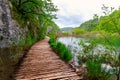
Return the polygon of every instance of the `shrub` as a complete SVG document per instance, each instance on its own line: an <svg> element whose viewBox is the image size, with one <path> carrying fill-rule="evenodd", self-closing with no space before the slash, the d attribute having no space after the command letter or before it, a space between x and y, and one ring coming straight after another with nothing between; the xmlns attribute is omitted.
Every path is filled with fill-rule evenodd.
<svg viewBox="0 0 120 80"><path fill-rule="evenodd" d="M50 38L49 42L51 46L51 43L55 43L55 39L54 38Z"/></svg>
<svg viewBox="0 0 120 80"><path fill-rule="evenodd" d="M64 61L68 62L72 59L72 55L69 49L67 49L67 48L64 44L60 42L56 42L55 39L51 38L49 41L50 45L60 56Z"/></svg>
<svg viewBox="0 0 120 80"><path fill-rule="evenodd" d="M112 65L116 63L114 60L117 55L116 54L116 53L111 52L111 47L107 46L104 46L105 50L101 53L99 50L97 53L94 53L94 49L97 48L96 43L92 42L91 41L89 45L85 45L85 43L83 42L81 43L80 43L83 47L84 48L81 52L78 57L79 63L81 65L86 64L86 67L88 68L84 68L85 70L85 79L87 76L87 79L92 80L115 80L117 79L112 79L115 75L115 71L112 69L115 68L115 65ZM103 64L106 64L105 68L104 66L103 68ZM112 68L107 68L110 67Z"/></svg>
<svg viewBox="0 0 120 80"><path fill-rule="evenodd" d="M60 42L57 42L57 47L56 45L57 49L56 50L61 53L62 53L64 48L66 50L67 49L65 45Z"/></svg>
<svg viewBox="0 0 120 80"><path fill-rule="evenodd" d="M87 66L88 71L87 69L87 75L90 80L110 80L110 78L112 74L110 74L110 70L108 71L105 70L107 69L102 67L102 63L101 60L97 59L99 60L91 61L93 60L88 60L86 64Z"/></svg>
<svg viewBox="0 0 120 80"><path fill-rule="evenodd" d="M40 37L40 39L44 39L46 35L45 34L41 34Z"/></svg>
<svg viewBox="0 0 120 80"><path fill-rule="evenodd" d="M54 49L56 49L56 43L51 43L51 47Z"/></svg>
<svg viewBox="0 0 120 80"><path fill-rule="evenodd" d="M72 55L70 51L68 49L64 49L66 50L63 50L61 54L61 58L67 62L71 60L72 59Z"/></svg>

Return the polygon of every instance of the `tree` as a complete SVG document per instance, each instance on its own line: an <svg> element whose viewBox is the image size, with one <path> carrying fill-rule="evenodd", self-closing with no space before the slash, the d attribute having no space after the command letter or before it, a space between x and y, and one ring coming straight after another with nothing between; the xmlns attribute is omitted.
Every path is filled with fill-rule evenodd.
<svg viewBox="0 0 120 80"><path fill-rule="evenodd" d="M26 27L29 29L27 30L31 32L35 35L32 36L36 37L40 36L40 33L42 32L41 28L42 30L44 26L48 26L51 22L54 22L51 20L56 19L56 14L54 13L58 10L56 6L55 7L51 0L10 0L10 1L12 4L11 8L13 17L22 27Z"/></svg>

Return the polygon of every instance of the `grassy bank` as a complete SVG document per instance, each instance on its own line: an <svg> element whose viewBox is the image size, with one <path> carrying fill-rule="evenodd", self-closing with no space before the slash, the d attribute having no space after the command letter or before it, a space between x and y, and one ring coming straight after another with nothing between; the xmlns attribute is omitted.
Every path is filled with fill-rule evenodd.
<svg viewBox="0 0 120 80"><path fill-rule="evenodd" d="M55 39L51 38L49 42L51 47L56 51L61 58L63 60L67 62L69 62L72 58L73 56L69 49L62 43L61 42L57 42Z"/></svg>

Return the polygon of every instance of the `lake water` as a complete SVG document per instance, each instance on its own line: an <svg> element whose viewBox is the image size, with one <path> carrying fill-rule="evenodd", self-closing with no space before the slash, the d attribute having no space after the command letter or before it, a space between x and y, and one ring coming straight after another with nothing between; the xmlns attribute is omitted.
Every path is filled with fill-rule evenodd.
<svg viewBox="0 0 120 80"><path fill-rule="evenodd" d="M67 49L68 47L71 51L73 55L73 57L72 61L75 66L76 66L80 65L78 63L78 55L80 55L84 47L79 43L82 41L86 44L84 45L88 45L89 47L90 43L90 40L92 39L88 38L83 38L69 37L61 37L57 39L59 40L57 41L61 42L67 46ZM109 54L107 53L111 54L111 52L113 56L115 54L115 52L110 50L111 49L108 49L104 46L100 44L97 44L93 49L91 53L96 54Z"/></svg>
<svg viewBox="0 0 120 80"><path fill-rule="evenodd" d="M85 38L81 38L69 37L61 37L57 39L59 40L57 41L61 42L67 46L67 49L68 47L71 51L73 55L73 57L72 61L75 66L76 66L80 65L78 63L78 56L82 50L84 48L80 45L80 41L84 41L86 44L90 44L88 43L89 39Z"/></svg>
<svg viewBox="0 0 120 80"><path fill-rule="evenodd" d="M118 52L120 51L115 50L114 52L113 47L114 49L113 45L112 47L109 45L105 45L97 43L94 43L92 44L91 41L94 41L95 42L95 40L90 38L84 38L68 37L61 37L57 39L59 40L57 41L61 42L66 45L67 48L71 51L73 55L73 59L70 62L70 63L75 70L75 71L79 73L80 71L80 73L83 72L82 74L85 74L86 72L86 67L89 67L87 66L85 60L83 63L83 59L79 58L79 59L78 61L78 56L83 56L81 57L85 59L89 60L87 59L93 60L97 60L101 59L103 62L102 61L101 66L102 70L103 70L108 73L111 74L112 74L111 77L112 79L110 80L116 80L117 78L115 74L117 71L117 74L119 70L119 66L114 65L117 63L113 61L116 61L118 57ZM94 44L95 44L91 49L86 52L83 51L87 50L86 49L85 50L86 46L90 46L92 45ZM82 41L85 44L85 48L84 46L83 48L84 45L81 44ZM88 58L84 57L84 55L85 57L87 52L88 53L87 56ZM87 47L88 49L91 47ZM92 54L92 59L91 56ZM84 54L82 53L86 53ZM89 55L90 57L88 57Z"/></svg>

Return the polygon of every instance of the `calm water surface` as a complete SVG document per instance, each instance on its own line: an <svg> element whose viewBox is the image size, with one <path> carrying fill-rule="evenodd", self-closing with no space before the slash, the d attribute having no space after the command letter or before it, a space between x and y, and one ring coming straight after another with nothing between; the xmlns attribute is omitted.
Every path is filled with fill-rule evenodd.
<svg viewBox="0 0 120 80"><path fill-rule="evenodd" d="M59 40L57 41L61 42L67 46L71 51L73 55L73 57L72 61L74 65L78 66L79 65L78 62L78 56L82 50L83 48L80 44L81 41L84 41L86 43L84 44L89 44L88 40L89 41L90 40L86 38L82 38L70 37L61 37L57 39Z"/></svg>
<svg viewBox="0 0 120 80"><path fill-rule="evenodd" d="M74 65L78 66L79 65L78 62L78 55L80 55L80 54L83 49L82 45L80 43L82 40L86 45L90 45L89 41L92 39L88 38L83 38L69 37L61 37L57 39L59 40L57 41L61 42L67 46L67 49L68 47L71 51L73 55L73 57L72 61ZM110 51L112 50L106 49L106 47L100 44L96 44L98 45L93 48L93 53L96 54L104 54L105 52L110 53L115 53Z"/></svg>

